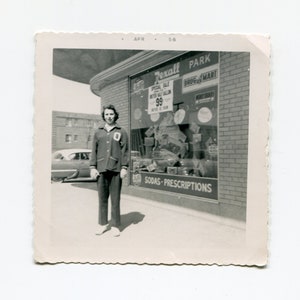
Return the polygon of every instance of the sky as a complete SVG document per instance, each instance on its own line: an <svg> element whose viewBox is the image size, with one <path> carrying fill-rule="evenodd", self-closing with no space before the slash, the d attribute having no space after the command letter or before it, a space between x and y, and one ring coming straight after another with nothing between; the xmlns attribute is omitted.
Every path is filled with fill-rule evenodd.
<svg viewBox="0 0 300 300"><path fill-rule="evenodd" d="M53 75L53 110L57 111L72 112L77 113L96 114L100 114L101 104L101 98L92 93L90 89L90 85L76 82L69 80Z"/></svg>

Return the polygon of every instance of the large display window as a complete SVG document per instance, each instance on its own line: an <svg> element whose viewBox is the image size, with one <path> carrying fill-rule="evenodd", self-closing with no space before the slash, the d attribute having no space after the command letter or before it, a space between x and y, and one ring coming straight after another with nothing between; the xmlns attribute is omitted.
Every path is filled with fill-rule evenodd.
<svg viewBox="0 0 300 300"><path fill-rule="evenodd" d="M190 52L182 56L145 72L130 78L130 127L131 149L130 184L150 188L213 199L218 199L218 96L219 74L219 52Z"/></svg>

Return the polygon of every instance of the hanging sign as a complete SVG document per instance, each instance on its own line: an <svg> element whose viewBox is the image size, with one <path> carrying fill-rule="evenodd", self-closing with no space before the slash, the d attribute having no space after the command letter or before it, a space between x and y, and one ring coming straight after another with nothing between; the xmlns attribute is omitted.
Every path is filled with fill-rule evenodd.
<svg viewBox="0 0 300 300"><path fill-rule="evenodd" d="M148 88L148 114L154 114L167 111L173 111L173 80L170 80L165 82L153 85Z"/></svg>
<svg viewBox="0 0 300 300"><path fill-rule="evenodd" d="M211 110L207 107L203 107L201 108L200 108L197 114L198 119L201 123L205 123L209 122L212 118L213 116Z"/></svg>

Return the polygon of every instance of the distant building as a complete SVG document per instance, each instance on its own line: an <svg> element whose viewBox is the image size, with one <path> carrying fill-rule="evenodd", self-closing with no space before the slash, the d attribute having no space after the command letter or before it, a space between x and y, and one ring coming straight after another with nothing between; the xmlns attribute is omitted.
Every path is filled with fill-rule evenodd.
<svg viewBox="0 0 300 300"><path fill-rule="evenodd" d="M94 130L99 127L101 120L101 115L78 113L65 112L57 111L52 111L52 152L60 149L81 148L86 148L91 149L92 145L92 141Z"/></svg>

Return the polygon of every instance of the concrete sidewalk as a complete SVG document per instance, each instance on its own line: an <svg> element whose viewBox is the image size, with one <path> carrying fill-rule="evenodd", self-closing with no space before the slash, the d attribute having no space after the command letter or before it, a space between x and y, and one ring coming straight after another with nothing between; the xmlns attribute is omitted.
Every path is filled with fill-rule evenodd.
<svg viewBox="0 0 300 300"><path fill-rule="evenodd" d="M52 184L51 223L51 240L53 260L70 262L143 263L164 263L168 264L179 263L217 263L219 257L230 264L232 256L245 246L245 223L226 219L197 211L122 194L121 205L121 236L113 237L110 230L102 235L97 235L98 205L98 199L95 182L87 183L58 183Z"/></svg>

